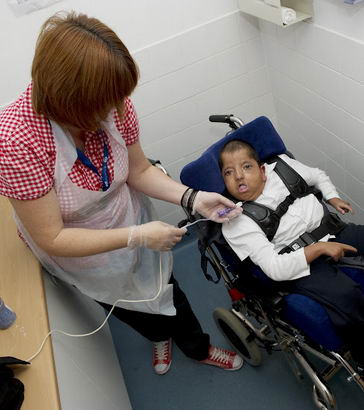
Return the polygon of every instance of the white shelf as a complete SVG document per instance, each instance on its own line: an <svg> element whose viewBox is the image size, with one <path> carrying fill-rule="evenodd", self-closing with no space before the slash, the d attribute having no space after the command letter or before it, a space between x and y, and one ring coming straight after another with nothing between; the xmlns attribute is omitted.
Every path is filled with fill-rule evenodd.
<svg viewBox="0 0 364 410"><path fill-rule="evenodd" d="M286 27L301 21L311 18L313 15L313 0L269 0L270 5L262 0L239 0L240 9L245 13L252 15L276 24L282 27ZM282 18L282 7L292 8L296 13L296 19L288 24L284 24Z"/></svg>

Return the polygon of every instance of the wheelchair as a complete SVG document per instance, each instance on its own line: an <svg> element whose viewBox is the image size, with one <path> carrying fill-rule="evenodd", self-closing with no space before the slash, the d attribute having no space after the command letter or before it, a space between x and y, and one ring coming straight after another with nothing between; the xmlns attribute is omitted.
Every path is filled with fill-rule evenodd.
<svg viewBox="0 0 364 410"><path fill-rule="evenodd" d="M349 353L332 324L325 309L317 302L304 295L283 293L276 288L277 284L265 275L261 269L248 260L241 262L222 236L220 225L210 221L195 224L194 228L201 256L201 267L208 279L217 282L222 277L232 302L232 309L216 308L213 314L216 324L233 348L252 366L259 366L262 362L262 348L268 352L281 351L287 358L295 375L302 380L305 374L313 384L312 391L314 404L321 410L338 410L337 402L327 383L339 370L344 369L347 373L347 381L355 383L364 393L364 379L356 372ZM268 118L260 117L246 124L233 115L212 115L209 121L226 123L231 129L224 137L209 148L196 160L188 164L182 169L180 177L182 183L195 189L223 193L224 187L218 163L218 159L221 148L231 139L241 139L253 145L262 161L283 153L292 156L289 152ZM341 269L354 280L359 283L364 293L364 261L359 257L344 257L339 265ZM185 211L189 222L193 222L202 217ZM215 279L210 275L211 267L214 273ZM181 221L180 226L184 225L186 221Z"/></svg>

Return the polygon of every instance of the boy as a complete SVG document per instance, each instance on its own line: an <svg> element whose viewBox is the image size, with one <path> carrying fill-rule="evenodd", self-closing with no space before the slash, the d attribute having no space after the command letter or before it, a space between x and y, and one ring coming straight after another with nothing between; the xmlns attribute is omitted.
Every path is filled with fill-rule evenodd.
<svg viewBox="0 0 364 410"><path fill-rule="evenodd" d="M258 223L244 213L228 223L224 224L222 230L224 237L241 260L249 258L264 271L267 276L276 281L283 281L282 286L285 290L306 295L320 302L326 309L336 329L348 346L354 359L361 368L364 364L364 295L358 284L352 280L327 259L338 261L347 252L357 252L364 255L364 226L351 224L343 225L332 242L333 235L326 234L316 242L285 253L287 246L293 243L303 234L312 232L319 227L325 214L323 206L318 198L311 192L304 196L293 199L281 217L278 228L270 241ZM254 149L248 144L239 140L232 140L224 146L220 155L220 164L223 178L229 194L243 203L253 201L274 210L289 196L290 192L276 171L277 162L262 165ZM324 199L341 214L352 211L350 204L340 198L335 188L326 173L316 168L310 168L284 154L279 156L287 164L303 178L309 186L313 186L321 191Z"/></svg>

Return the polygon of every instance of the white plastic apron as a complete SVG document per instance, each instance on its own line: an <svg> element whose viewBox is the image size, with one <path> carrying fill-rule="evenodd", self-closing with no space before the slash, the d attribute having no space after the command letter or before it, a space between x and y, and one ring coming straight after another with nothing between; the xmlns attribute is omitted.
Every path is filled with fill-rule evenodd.
<svg viewBox="0 0 364 410"><path fill-rule="evenodd" d="M114 159L114 179L107 191L92 191L80 188L71 181L68 175L77 158L76 148L70 135L65 133L58 124L51 122L56 146L55 189L59 202L65 228L110 229L136 225L155 219L151 203L146 197L136 192L126 184L128 173L128 155L125 143L109 115L108 120L102 124L102 128L107 132ZM15 214L17 226L32 250L46 270L55 276L75 286L83 293L99 301L112 304L118 299L131 300L153 299L158 292L160 284L160 253L143 247L132 250L125 248L86 257L64 257L50 256L36 245ZM120 302L116 305L128 309L157 314L172 315L176 313L173 303L172 285L168 284L172 269L172 256L170 252L161 252L162 276L162 291L156 300L149 302L128 303Z"/></svg>

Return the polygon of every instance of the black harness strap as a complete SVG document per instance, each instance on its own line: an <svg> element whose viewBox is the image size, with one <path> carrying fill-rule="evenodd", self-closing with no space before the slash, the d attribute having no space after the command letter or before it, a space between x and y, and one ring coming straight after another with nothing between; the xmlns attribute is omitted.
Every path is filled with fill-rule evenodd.
<svg viewBox="0 0 364 410"><path fill-rule="evenodd" d="M206 254L208 248L213 244L220 244L224 246L227 246L222 234L221 229L221 224L210 221L205 221L195 225L194 230L198 238L198 248L200 252L201 256L201 268L204 273L206 278L214 283L218 283L221 277L220 269L215 264L213 260ZM215 274L215 278L208 273L208 265L210 264Z"/></svg>
<svg viewBox="0 0 364 410"><path fill-rule="evenodd" d="M283 160L279 156L275 157L266 162L269 163L276 162L274 170L278 175L289 191L295 198L299 198L307 195L311 193L315 193L319 192L315 187L309 186L303 178L291 167Z"/></svg>
<svg viewBox="0 0 364 410"><path fill-rule="evenodd" d="M271 242L279 226L281 217L286 213L290 205L297 199L308 195L312 193L320 200L323 198L319 190L314 187L308 185L304 179L291 167L283 160L279 157L274 157L267 161L269 163L277 162L274 170L278 175L289 191L290 193L277 207L275 210L263 205L255 203L254 201L248 201L244 203L243 212L257 223Z"/></svg>
<svg viewBox="0 0 364 410"><path fill-rule="evenodd" d="M299 237L281 250L279 254L289 253L311 244L317 242L328 234L337 235L347 224L341 221L337 214L333 213L327 212L324 216L319 226L311 232L306 232Z"/></svg>
<svg viewBox="0 0 364 410"><path fill-rule="evenodd" d="M279 226L280 220L283 215L287 212L289 206L293 203L296 198L291 194L289 194L282 203L281 202L275 211L263 205L253 202L245 202L243 205L243 213L247 215L257 223L266 235L269 241L272 240Z"/></svg>

